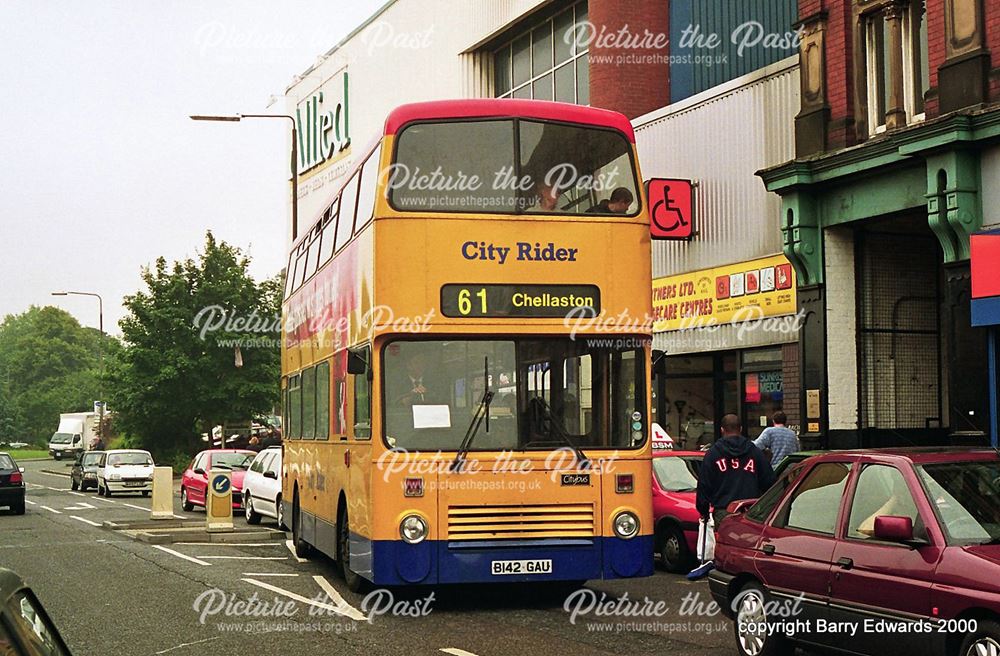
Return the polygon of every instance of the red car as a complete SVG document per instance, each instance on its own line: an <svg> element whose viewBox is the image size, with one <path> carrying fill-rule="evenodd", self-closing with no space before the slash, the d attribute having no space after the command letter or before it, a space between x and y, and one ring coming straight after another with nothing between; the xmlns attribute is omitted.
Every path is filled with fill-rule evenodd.
<svg viewBox="0 0 1000 656"><path fill-rule="evenodd" d="M655 528L655 549L660 554L664 569L673 572L685 572L689 570L696 550L699 518L695 503L698 470L705 454L697 451L658 451L653 453L653 504Z"/></svg>
<svg viewBox="0 0 1000 656"><path fill-rule="evenodd" d="M198 453L188 466L182 475L180 492L183 510L192 511L195 506L205 506L209 472L213 469L221 469L231 472L232 494L232 505L234 509L242 509L242 499L243 479L246 471L256 455L255 451L230 449L210 449Z"/></svg>
<svg viewBox="0 0 1000 656"><path fill-rule="evenodd" d="M715 567L708 580L714 599L734 621L737 649L745 656L791 654L794 645L862 654L943 654L963 656L990 656L1000 653L1000 455L997 451L925 448L835 452L809 459L789 469L759 500L734 502L717 530Z"/></svg>

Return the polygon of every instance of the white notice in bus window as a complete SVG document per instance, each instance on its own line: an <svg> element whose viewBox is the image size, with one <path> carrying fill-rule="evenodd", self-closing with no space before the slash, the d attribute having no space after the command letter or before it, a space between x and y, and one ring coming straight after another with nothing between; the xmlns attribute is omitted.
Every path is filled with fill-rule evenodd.
<svg viewBox="0 0 1000 656"><path fill-rule="evenodd" d="M446 404L439 405L412 405L413 417L413 426L415 429L426 428L451 428L450 415L450 407Z"/></svg>

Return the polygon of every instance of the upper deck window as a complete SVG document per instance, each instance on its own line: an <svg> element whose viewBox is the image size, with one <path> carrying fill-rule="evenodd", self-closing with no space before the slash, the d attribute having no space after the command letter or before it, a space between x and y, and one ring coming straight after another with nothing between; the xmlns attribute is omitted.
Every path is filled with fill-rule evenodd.
<svg viewBox="0 0 1000 656"><path fill-rule="evenodd" d="M596 213L633 215L638 211L636 178L630 143L619 131L599 127L521 119L492 119L410 124L398 136L394 162L385 179L391 206L400 211L507 214L530 213L555 214L579 214Z"/></svg>

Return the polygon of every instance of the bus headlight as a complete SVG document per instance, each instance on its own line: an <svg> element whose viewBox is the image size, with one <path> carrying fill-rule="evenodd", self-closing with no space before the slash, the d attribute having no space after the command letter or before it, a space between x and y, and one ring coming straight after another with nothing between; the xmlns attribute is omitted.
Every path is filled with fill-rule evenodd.
<svg viewBox="0 0 1000 656"><path fill-rule="evenodd" d="M613 523L613 530L618 537L625 539L631 539L638 533L639 527L639 519L635 514L629 511L624 511L615 516Z"/></svg>
<svg viewBox="0 0 1000 656"><path fill-rule="evenodd" d="M426 521L421 517L417 515L409 515L404 517L400 524L400 535L403 540L410 544L416 544L421 542L426 538L428 531L428 527Z"/></svg>

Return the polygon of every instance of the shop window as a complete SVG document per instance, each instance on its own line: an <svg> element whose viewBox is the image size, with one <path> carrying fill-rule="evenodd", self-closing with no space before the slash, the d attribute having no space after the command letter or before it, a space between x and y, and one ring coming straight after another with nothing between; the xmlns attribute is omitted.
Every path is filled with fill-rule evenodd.
<svg viewBox="0 0 1000 656"><path fill-rule="evenodd" d="M928 48L925 3L921 0L916 0L903 7L891 2L863 16L861 25L864 48L864 76L860 81L867 107L867 120L869 135L886 131L893 87L901 81L902 95L903 125L924 120L924 95L929 88ZM897 41L901 50L901 69L894 70L892 64L892 49Z"/></svg>
<svg viewBox="0 0 1000 656"><path fill-rule="evenodd" d="M494 93L495 97L552 100L585 105L589 103L589 83L588 48L590 29L587 23L587 2L579 2L519 34L494 52Z"/></svg>

